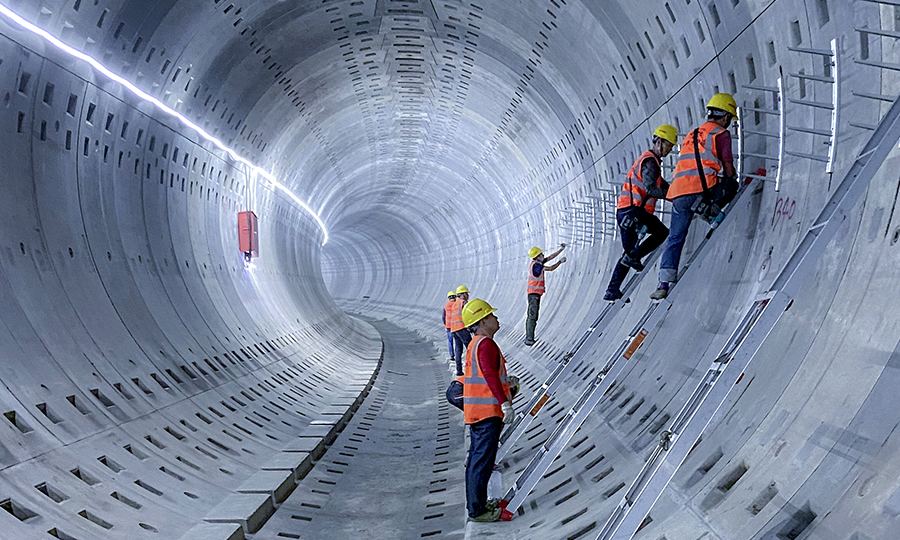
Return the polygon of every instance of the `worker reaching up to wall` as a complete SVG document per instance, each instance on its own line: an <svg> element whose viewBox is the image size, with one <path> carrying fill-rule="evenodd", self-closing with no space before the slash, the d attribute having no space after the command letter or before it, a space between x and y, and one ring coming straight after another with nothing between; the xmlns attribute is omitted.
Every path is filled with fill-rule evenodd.
<svg viewBox="0 0 900 540"><path fill-rule="evenodd" d="M499 520L502 510L495 502L489 503L487 497L488 484L494 466L503 424L510 424L515 420L510 382L506 367L506 361L493 338L500 326L493 307L484 300L475 298L464 307L462 317L466 327L474 327L474 337L467 347L463 396L463 408L465 421L470 431L470 445L466 462L466 494L468 517L474 521L491 522Z"/></svg>
<svg viewBox="0 0 900 540"><path fill-rule="evenodd" d="M530 262L527 277L527 295L528 305L527 312L525 345L532 346L535 342L534 333L539 314L540 300L546 289L544 272L549 272L558 268L563 263L567 261L564 256L555 264L549 265L545 264L557 257L567 245L563 242L557 251L546 257L541 249L533 246L529 251Z"/></svg>
<svg viewBox="0 0 900 540"><path fill-rule="evenodd" d="M667 197L672 203L672 211L669 236L661 260L658 289L650 296L657 301L666 297L672 284L677 281L678 265L689 227L695 213L715 225L725 216L721 211L736 195L738 187L732 154L730 133L727 129L737 114L736 102L730 94L718 93L711 98L707 106L707 121L684 137Z"/></svg>
<svg viewBox="0 0 900 540"><path fill-rule="evenodd" d="M455 303L456 297L455 291L448 291L448 299L443 308L442 316L442 320L445 327L448 340L449 354L450 361L453 362L455 358L454 351L454 341L451 329L452 310Z"/></svg>
<svg viewBox="0 0 900 540"><path fill-rule="evenodd" d="M463 309L469 297L469 291L466 286L460 285L456 290L456 299L451 309L450 330L453 336L454 344L454 357L456 369L456 376L463 376L462 359L462 355L471 340L471 335L463 322L462 315Z"/></svg>
<svg viewBox="0 0 900 540"><path fill-rule="evenodd" d="M662 177L661 158L666 157L677 143L677 132L674 126L663 124L654 131L651 148L639 156L627 173L617 204L616 220L620 231L624 252L617 262L603 300L613 301L622 297L621 285L631 267L640 272L644 268L640 260L661 245L668 235L668 228L654 215L657 199L665 198L669 185ZM638 245L640 229L646 229L648 237Z"/></svg>

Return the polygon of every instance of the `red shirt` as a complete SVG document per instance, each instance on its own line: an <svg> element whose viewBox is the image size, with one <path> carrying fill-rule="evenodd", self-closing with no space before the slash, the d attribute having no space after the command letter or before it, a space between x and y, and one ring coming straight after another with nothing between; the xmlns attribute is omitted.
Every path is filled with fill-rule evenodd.
<svg viewBox="0 0 900 540"><path fill-rule="evenodd" d="M495 398L501 404L509 400L503 389L499 374L500 364L500 349L490 337L481 341L478 348L478 363L480 372Z"/></svg>

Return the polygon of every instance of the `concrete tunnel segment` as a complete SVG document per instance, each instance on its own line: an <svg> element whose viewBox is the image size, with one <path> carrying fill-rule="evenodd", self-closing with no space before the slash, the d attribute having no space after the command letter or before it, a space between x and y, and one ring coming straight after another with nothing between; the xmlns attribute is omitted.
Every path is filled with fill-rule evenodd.
<svg viewBox="0 0 900 540"><path fill-rule="evenodd" d="M699 122L711 92L730 91L746 109L745 127L769 135L778 129L771 89L782 76L789 129L777 192L773 180L755 180L711 245L708 263L685 275L679 286L692 300L675 304L608 401L601 404L513 522L462 531L463 515L448 515L442 536L594 537L695 383L755 295L767 289L898 92L897 8L892 2L817 0L490 1L172 2L19 0L4 5L74 48L86 52L277 177L325 221L329 243L309 214L182 125L29 32L0 19L0 137L6 150L2 168L0 398L0 503L3 538L279 538L277 507L379 383L383 338L364 318L383 318L442 345L437 313L447 290L463 283L498 307L503 330L499 342L532 393L596 314L619 244L612 222L616 187L658 123L673 123L682 134ZM897 152L892 153L746 375L738 399L696 446L636 538L809 539L871 540L892 538L898 512L896 374ZM550 276L535 349L522 348L524 255L532 244L548 248L567 241L569 263ZM504 481L512 481L597 368L589 361L571 377L543 420L504 464ZM261 216L261 258L246 269L237 250L236 212L252 208ZM832 87L822 53L837 40L840 96L833 175L825 174ZM633 301L593 346L596 362L635 323L644 301ZM745 138L746 152L771 157L778 139L758 133ZM744 170L775 177L775 161L748 156ZM403 533L415 538L436 531L424 519ZM651 272L635 295L642 298L656 286ZM462 470L452 469L443 478L459 485ZM700 243L697 223L687 249Z"/></svg>

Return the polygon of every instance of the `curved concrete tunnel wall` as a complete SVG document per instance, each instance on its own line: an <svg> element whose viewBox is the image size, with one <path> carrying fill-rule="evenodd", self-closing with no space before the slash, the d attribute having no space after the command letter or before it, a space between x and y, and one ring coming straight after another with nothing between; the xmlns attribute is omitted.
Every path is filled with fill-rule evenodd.
<svg viewBox="0 0 900 540"><path fill-rule="evenodd" d="M610 227L608 197L659 122L673 122L682 134L699 121L710 93L729 90L747 107L770 108L775 78L784 73L788 98L829 102L831 85L790 77L790 73L824 75L821 57L788 49L840 47L842 99L834 179L818 161L792 156L783 164L780 193L770 181L753 184L710 246L710 261L685 276L663 325L639 351L632 369L559 459L564 467L539 485L523 515L505 526L517 537L581 537L603 523L657 439L659 430L679 409L755 294L766 290L868 137L886 105L870 96L897 94L897 72L856 61L896 63L897 43L856 29L895 32L893 6L832 0L587 2L555 0L520 2L230 2L22 1L7 4L24 17L99 59L274 174L321 215L331 234L327 244L309 215L263 185L198 136L27 33L2 22L0 135L7 155L2 172L4 325L1 401L6 413L0 499L40 515L24 520L0 511L4 529L21 538L43 538L52 527L75 538L180 537L240 490L295 436L316 434L360 399L377 368L380 342L374 330L338 309L386 318L442 340L437 313L447 290L463 282L500 309L501 346L533 391L595 315L619 244ZM694 450L651 516L641 538L892 538L897 513L895 379L896 157L894 153L745 377L741 397ZM568 263L550 276L535 349L521 348L527 247L569 242ZM252 271L242 267L233 214L252 206L261 216L262 256ZM599 363L641 313L638 300L626 307L598 342L591 359ZM597 367L579 368L532 439L538 443ZM827 130L829 112L787 102L789 123ZM794 132L786 143L791 152L824 155L825 137ZM34 488L84 502L110 529ZM526 464L531 452L524 444L507 462L507 482ZM576 207L594 209L594 222L581 231L568 226ZM747 150L772 155L774 140L748 136ZM774 117L747 115L752 128L775 132ZM702 227L695 225L687 250L697 245ZM652 275L637 293L638 299L653 289ZM748 159L748 172L772 164Z"/></svg>

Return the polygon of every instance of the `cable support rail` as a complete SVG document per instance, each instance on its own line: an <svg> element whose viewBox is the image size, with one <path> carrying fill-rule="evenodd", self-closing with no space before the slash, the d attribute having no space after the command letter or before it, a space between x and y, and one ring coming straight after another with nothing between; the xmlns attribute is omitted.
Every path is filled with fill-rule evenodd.
<svg viewBox="0 0 900 540"><path fill-rule="evenodd" d="M786 151L785 153L790 156L824 163L828 164L829 160L828 156L822 156L814 154L805 153L790 151Z"/></svg>
<svg viewBox="0 0 900 540"><path fill-rule="evenodd" d="M876 67L889 70L900 71L900 64L896 63L883 62L857 59L854 59L854 62L858 64L872 67Z"/></svg>
<svg viewBox="0 0 900 540"><path fill-rule="evenodd" d="M824 56L832 56L832 51L828 49L802 48L798 47L788 47L788 50L794 52L808 54Z"/></svg>
<svg viewBox="0 0 900 540"><path fill-rule="evenodd" d="M795 126L787 125L785 129L792 131L813 134L813 135L830 136L832 132L829 130L819 129L802 126Z"/></svg>
<svg viewBox="0 0 900 540"><path fill-rule="evenodd" d="M781 113L779 109L755 108L757 107L744 107L743 110L746 111L761 113L761 114L780 115Z"/></svg>
<svg viewBox="0 0 900 540"><path fill-rule="evenodd" d="M833 104L828 102L820 102L793 98L789 98L788 101L795 104L800 105L823 109L830 110L834 108Z"/></svg>
<svg viewBox="0 0 900 540"><path fill-rule="evenodd" d="M635 326L609 358L573 406L558 424L550 436L540 447L529 463L504 496L500 503L503 510L501 518L509 521L555 460L562 452L571 439L597 405L608 393L612 386L629 363L634 354L648 336L659 324L671 306L671 296L676 289L677 283L672 286L669 298L661 301L651 301L647 309ZM696 263L702 260L708 252L705 248L716 230L711 228L686 263L682 272L682 276ZM749 183L743 181L734 199L725 211L725 220L747 189Z"/></svg>
<svg viewBox="0 0 900 540"><path fill-rule="evenodd" d="M777 133L763 131L759 130L755 130L745 129L744 133L748 135L755 135L774 138L778 138L780 135Z"/></svg>
<svg viewBox="0 0 900 540"><path fill-rule="evenodd" d="M854 96L881 101L887 102L891 102L895 99L891 96L881 94L871 93L853 91L850 93Z"/></svg>
<svg viewBox="0 0 900 540"><path fill-rule="evenodd" d="M814 272L827 247L878 171L900 137L900 97L892 105L853 164L764 297L753 302L720 353L711 364L680 412L671 422L657 446L598 535L597 540L630 540L683 463L688 454L721 411L730 410L742 392L733 392L765 340L799 292L807 276Z"/></svg>
<svg viewBox="0 0 900 540"><path fill-rule="evenodd" d="M871 28L854 28L855 31L866 34L871 34L889 38L900 39L900 32L896 31L887 30Z"/></svg>
<svg viewBox="0 0 900 540"><path fill-rule="evenodd" d="M810 80L818 82L827 83L834 83L835 79L833 77L827 76L809 74L799 73L789 73L789 76L800 79Z"/></svg>
<svg viewBox="0 0 900 540"><path fill-rule="evenodd" d="M774 156L745 151L744 151L743 155L747 157L753 157L766 160L770 160L777 161L779 160L779 156Z"/></svg>
<svg viewBox="0 0 900 540"><path fill-rule="evenodd" d="M779 88L775 87L755 85L742 85L742 88L758 91L764 92L768 92L777 93Z"/></svg>
<svg viewBox="0 0 900 540"><path fill-rule="evenodd" d="M599 339L608 324L612 319L611 315L630 301L630 296L661 255L658 248L645 261L645 270L631 275L621 289L623 297L613 302L604 301L605 305L596 319L585 331L572 348L564 356L562 362L558 365L525 407L525 413L517 416L513 423L501 434L500 443L495 461L500 462L509 454L521 436L531 425L544 406L556 392L566 377L579 366L583 356L593 348L585 346L591 337Z"/></svg>

